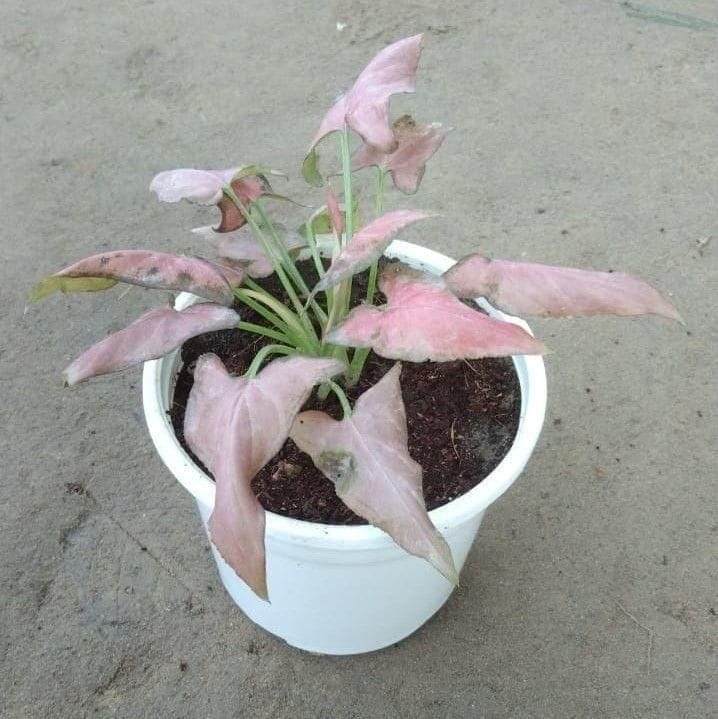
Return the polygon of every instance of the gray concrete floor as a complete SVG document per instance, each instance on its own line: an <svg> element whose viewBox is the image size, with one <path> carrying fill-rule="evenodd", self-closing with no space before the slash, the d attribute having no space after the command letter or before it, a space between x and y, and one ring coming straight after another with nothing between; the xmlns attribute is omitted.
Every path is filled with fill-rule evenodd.
<svg viewBox="0 0 718 719"><path fill-rule="evenodd" d="M718 32L704 21L718 21L715 1L646 0L662 10L692 15L693 22L672 22L644 5L604 1L313 2L24 2L5 0L0 10L2 257L0 376L3 460L0 488L0 714L5 717L706 717L718 715L716 559L716 291L718 287ZM672 295L688 326L648 319L534 323L554 352L547 358L550 403L543 437L523 477L489 513L455 595L435 619L400 645L370 656L331 658L301 654L252 625L231 603L221 588L190 498L162 467L143 428L138 370L64 391L59 372L80 349L137 315L157 299L139 290L120 297L55 297L23 314L24 297L37 278L97 250L129 246L179 250L193 246L187 228L209 221L206 210L160 206L146 189L152 175L165 168L263 162L292 172L287 192L318 202L297 178L302 152L331 100L380 47L417 30L427 33L417 96L401 98L394 107L457 127L428 169L422 193L403 204L440 211L445 222L419 226L411 237L455 256L476 247L497 256L638 272Z"/></svg>

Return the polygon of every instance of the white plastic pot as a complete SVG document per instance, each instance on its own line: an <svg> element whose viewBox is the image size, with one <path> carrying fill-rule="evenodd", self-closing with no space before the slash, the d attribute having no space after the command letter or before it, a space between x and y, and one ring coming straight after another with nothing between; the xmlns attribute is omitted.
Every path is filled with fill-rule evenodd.
<svg viewBox="0 0 718 719"><path fill-rule="evenodd" d="M224 587L244 613L260 626L298 648L324 654L354 654L380 649L403 639L425 623L446 601L454 587L427 563L404 552L385 533L371 526L336 526L301 521L266 512L266 560L270 604L256 597L212 547ZM543 360L538 356L518 356L513 359L520 383L522 398L518 432L512 447L498 466L471 491L430 513L430 517L450 545L458 570L463 566L487 507L506 491L523 470L533 450L542 427L546 403L546 381ZM167 414L180 361L178 350L161 359L145 363L143 382L144 409L149 432L164 463L196 501L205 529L214 504L215 484L192 462L177 440ZM446 271L455 261L439 253L401 241L393 242L386 254L436 274ZM181 294L175 305L179 310L198 300L193 295ZM482 304L493 315L528 328L525 323Z"/></svg>

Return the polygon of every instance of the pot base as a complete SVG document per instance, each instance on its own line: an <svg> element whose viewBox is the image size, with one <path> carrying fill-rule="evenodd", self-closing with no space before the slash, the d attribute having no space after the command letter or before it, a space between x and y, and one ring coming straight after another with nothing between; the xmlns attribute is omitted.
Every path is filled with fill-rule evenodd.
<svg viewBox="0 0 718 719"><path fill-rule="evenodd" d="M210 543L223 585L240 609L256 624L295 647L316 654L347 655L371 652L391 646L413 633L434 615L448 599L454 587L423 560L409 556L395 545L380 548L338 552L333 563L322 549L310 546L294 547L266 538L267 579L271 603L259 599L223 560L214 546ZM483 518L483 512L457 528L438 527L451 547L458 571L462 567ZM211 508L196 502L206 533Z"/></svg>

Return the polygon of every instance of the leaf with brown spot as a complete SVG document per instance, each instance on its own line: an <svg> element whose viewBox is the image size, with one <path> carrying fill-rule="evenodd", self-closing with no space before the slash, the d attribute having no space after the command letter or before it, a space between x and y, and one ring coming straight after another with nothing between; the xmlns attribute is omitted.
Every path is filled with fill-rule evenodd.
<svg viewBox="0 0 718 719"><path fill-rule="evenodd" d="M440 147L451 128L444 128L438 122L427 125L419 125L408 114L396 119L392 126L397 146L392 153L386 153L375 147L365 143L357 149L352 158L352 169L356 170L369 166L374 165L391 174L394 186L405 194L415 194L424 175L426 163Z"/></svg>
<svg viewBox="0 0 718 719"><path fill-rule="evenodd" d="M91 256L76 263L43 280L33 294L42 296L55 289L64 291L91 291L97 289L95 280L99 280L100 289L104 289L103 284L112 281L107 286L120 282L156 289L190 292L205 299L231 306L233 300L232 287L236 286L237 278L236 269L225 272L205 259L145 250L118 250ZM73 283L66 280L86 280L82 282Z"/></svg>
<svg viewBox="0 0 718 719"><path fill-rule="evenodd" d="M377 384L358 398L352 416L338 422L319 410L303 412L296 417L290 436L300 449L310 455L314 463L335 485L336 493L348 507L375 526L387 532L397 544L411 554L425 559L452 583L458 584L458 576L449 546L431 522L424 503L422 488L422 468L409 456L406 418L399 380L401 366L397 363Z"/></svg>

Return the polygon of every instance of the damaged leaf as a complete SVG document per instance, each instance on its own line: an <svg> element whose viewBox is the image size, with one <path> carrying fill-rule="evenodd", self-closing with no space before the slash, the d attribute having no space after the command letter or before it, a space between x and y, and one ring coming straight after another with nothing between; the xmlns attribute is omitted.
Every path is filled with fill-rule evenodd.
<svg viewBox="0 0 718 719"><path fill-rule="evenodd" d="M385 48L376 55L359 75L351 90L337 101L323 118L318 131L312 141L303 165L303 173L309 184L322 185L322 179L317 169L317 157L315 148L318 142L331 132L344 130L345 125L357 132L364 142L387 154L396 150L397 144L389 119L388 109L390 97L398 93L410 93L415 91L415 77L423 42L423 35L419 34L398 41Z"/></svg>
<svg viewBox="0 0 718 719"><path fill-rule="evenodd" d="M357 149L352 158L352 169L356 170L373 165L391 174L394 186L404 194L413 194L417 191L424 174L426 163L440 147L451 128L445 128L440 124L418 125L409 114L396 119L392 126L397 149L388 154L375 147L365 143Z"/></svg>
<svg viewBox="0 0 718 719"><path fill-rule="evenodd" d="M391 152L396 149L396 143L389 119L388 112L389 100L392 95L399 93L411 93L415 91L415 79L419 58L423 44L423 35L419 34L393 43L379 52L358 77L346 100L346 123L361 136L364 142L385 152Z"/></svg>
<svg viewBox="0 0 718 719"><path fill-rule="evenodd" d="M144 250L118 250L91 256L76 263L43 280L35 289L31 297L36 299L56 290L67 291L94 291L112 286L118 282L142 286L147 288L191 292L199 297L230 306L233 301L232 288L242 282L236 271L229 268L224 270L203 259Z"/></svg>
<svg viewBox="0 0 718 719"><path fill-rule="evenodd" d="M250 203L256 200L262 195L269 192L271 188L266 179L260 175L255 176L248 176L233 180L230 185L234 193L244 206L248 207ZM229 197L223 195L217 204L221 214L221 220L215 231L219 233L231 232L241 227L246 223L246 219Z"/></svg>
<svg viewBox="0 0 718 719"><path fill-rule="evenodd" d="M39 281L30 294L28 298L28 304L31 304L55 292L69 293L80 292L91 292L102 291L111 288L117 284L116 280L98 277L67 277L51 275Z"/></svg>
<svg viewBox="0 0 718 719"><path fill-rule="evenodd" d="M154 177L150 185L150 190L156 193L160 201L174 203L184 199L194 203L206 205L217 205L221 213L221 220L215 231L228 232L237 229L245 224L246 220L238 209L229 198L225 196L223 189L228 185L245 206L271 190L269 183L260 171L264 168L255 165L219 170L180 169L161 172ZM281 174L271 170L271 174Z"/></svg>
<svg viewBox="0 0 718 719"><path fill-rule="evenodd" d="M431 522L425 507L422 489L422 468L409 456L406 418L399 380L401 366L397 363L381 380L358 399L351 417L338 422L319 410L303 412L296 417L290 436L301 450L310 454L314 463L335 485L336 493L349 508L372 524L388 533L397 544L411 554L425 559L452 583L458 584L458 576L449 546Z"/></svg>

